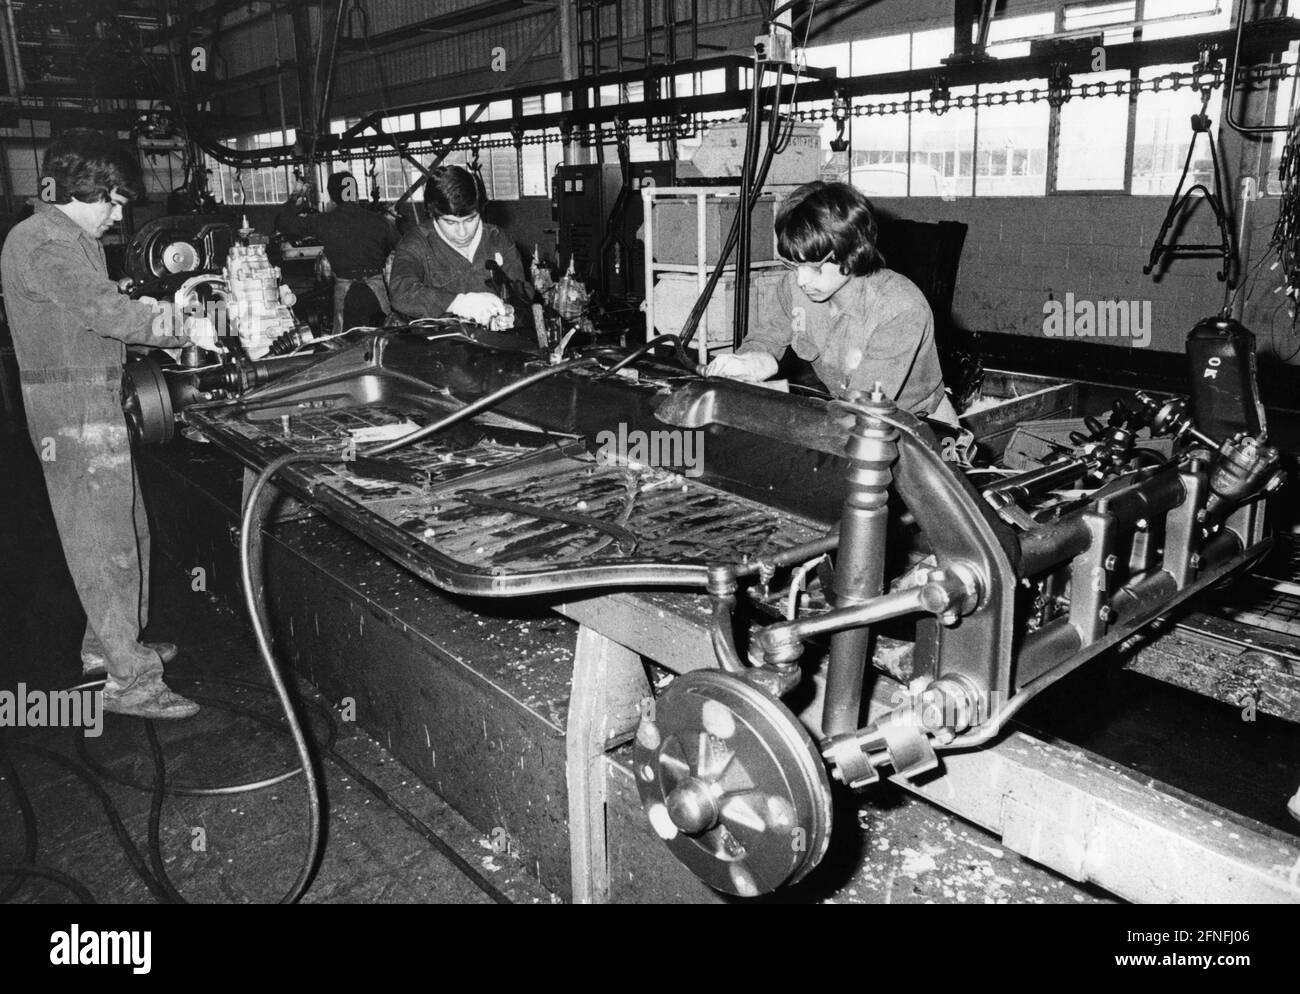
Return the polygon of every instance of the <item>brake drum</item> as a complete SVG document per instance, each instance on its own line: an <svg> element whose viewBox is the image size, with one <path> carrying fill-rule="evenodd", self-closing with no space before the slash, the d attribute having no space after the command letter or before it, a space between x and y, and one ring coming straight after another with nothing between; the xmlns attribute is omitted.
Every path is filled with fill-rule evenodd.
<svg viewBox="0 0 1300 994"><path fill-rule="evenodd" d="M141 443L148 444L166 443L175 435L175 417L169 389L161 367L149 357L133 357L126 363L123 376L122 395L123 410L131 429Z"/></svg>
<svg viewBox="0 0 1300 994"><path fill-rule="evenodd" d="M634 744L635 773L641 800L652 827L680 862L715 889L739 896L757 896L802 879L820 862L830 841L831 793L824 763L807 731L788 708L773 696L738 677L719 670L695 670L676 678L655 701L653 712L642 719Z"/></svg>

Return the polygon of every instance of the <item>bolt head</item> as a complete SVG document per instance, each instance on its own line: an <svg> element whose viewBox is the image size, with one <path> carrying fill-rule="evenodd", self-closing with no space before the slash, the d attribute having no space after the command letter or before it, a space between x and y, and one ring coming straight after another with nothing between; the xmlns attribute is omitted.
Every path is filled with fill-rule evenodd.
<svg viewBox="0 0 1300 994"><path fill-rule="evenodd" d="M688 777L671 792L665 800L670 818L680 831L690 835L697 835L707 830L717 821L718 813L717 803L707 782L695 777Z"/></svg>

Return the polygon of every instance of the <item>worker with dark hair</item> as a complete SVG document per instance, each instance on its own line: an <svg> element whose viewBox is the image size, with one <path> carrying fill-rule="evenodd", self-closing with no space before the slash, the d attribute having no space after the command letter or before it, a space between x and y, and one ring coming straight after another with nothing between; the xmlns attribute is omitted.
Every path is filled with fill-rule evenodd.
<svg viewBox="0 0 1300 994"><path fill-rule="evenodd" d="M184 718L197 712L198 705L172 692L162 681L163 665L176 657L176 645L138 641L148 615L150 535L122 407L121 385L127 344L173 348L189 344L189 338L172 336L170 315L149 298L132 301L109 279L100 238L121 216L122 206L142 194L139 163L111 136L92 131L72 131L59 136L47 150L39 182L42 196L32 216L10 230L0 254L0 278L19 369L30 436L39 456L67 564L88 619L80 651L84 674L107 670L103 701L104 710L153 718Z"/></svg>
<svg viewBox="0 0 1300 994"><path fill-rule="evenodd" d="M785 200L776 220L778 251L789 273L755 309L751 329L735 354L720 355L707 365L705 374L757 381L772 377L786 348L813 364L814 372L833 396L870 392L876 384L905 411L955 424L957 415L945 393L935 342L933 314L922 292L907 278L886 268L877 246L877 227L872 206L863 194L848 184L816 182L799 187Z"/></svg>
<svg viewBox="0 0 1300 994"><path fill-rule="evenodd" d="M513 242L497 227L482 221L480 214L483 205L479 186L470 171L458 166L445 166L434 169L425 189L425 201L430 220L405 235L395 254L389 282L393 308L411 318L452 316L487 325L508 315L506 305L498 294L491 292L489 261L519 286L524 283L523 264Z"/></svg>
<svg viewBox="0 0 1300 994"><path fill-rule="evenodd" d="M354 282L364 282L375 295L385 316L391 309L383 275L387 258L398 242L397 231L391 221L362 204L355 178L349 172L339 171L329 177L326 188L333 208L325 213L303 214L285 210L277 218L277 230L292 238L312 237L321 242L334 277L333 322L336 331L347 330L342 318L346 296ZM307 191L306 184L300 182L283 207L304 203Z"/></svg>

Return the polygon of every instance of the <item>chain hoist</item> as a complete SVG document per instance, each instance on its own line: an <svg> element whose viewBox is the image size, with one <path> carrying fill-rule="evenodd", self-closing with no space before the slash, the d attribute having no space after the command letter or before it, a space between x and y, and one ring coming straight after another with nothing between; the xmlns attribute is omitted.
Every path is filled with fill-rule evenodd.
<svg viewBox="0 0 1300 994"><path fill-rule="evenodd" d="M945 76L937 75L932 78L932 87L930 92L928 109L934 116L941 116L947 112L951 105L950 89Z"/></svg>
<svg viewBox="0 0 1300 994"><path fill-rule="evenodd" d="M849 116L849 102L842 90L835 90L831 111L831 118L836 126L836 136L831 140L830 145L832 151L838 153L848 151L849 141L845 134L845 129Z"/></svg>
<svg viewBox="0 0 1300 994"><path fill-rule="evenodd" d="M1051 107L1055 109L1059 108L1072 97L1072 79L1066 70L1066 65L1062 62L1053 62L1051 68L1048 79L1048 88L1046 94L1047 101Z"/></svg>
<svg viewBox="0 0 1300 994"><path fill-rule="evenodd" d="M369 157L366 175L369 181L369 198L372 204L378 206L381 200L378 178L377 161L376 152L374 148L367 149Z"/></svg>

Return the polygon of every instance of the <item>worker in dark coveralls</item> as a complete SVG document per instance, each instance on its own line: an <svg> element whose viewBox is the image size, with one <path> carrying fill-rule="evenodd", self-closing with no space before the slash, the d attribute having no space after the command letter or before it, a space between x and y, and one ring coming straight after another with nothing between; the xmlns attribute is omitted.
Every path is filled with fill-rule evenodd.
<svg viewBox="0 0 1300 994"><path fill-rule="evenodd" d="M11 229L0 254L0 275L20 376L30 435L38 453L66 560L88 620L81 652L84 673L107 669L103 700L104 710L153 718L185 718L198 712L198 705L172 692L162 681L163 668L177 653L170 643L142 644L139 639L148 615L150 541L147 520L122 408L121 384L127 343L168 348L186 345L190 339L164 333L174 330L152 301L127 299L109 278L100 238L121 216L122 205L143 193L138 162L113 137L94 131L72 131L53 141L45 157L41 179L45 201L36 205L34 215Z"/></svg>
<svg viewBox="0 0 1300 994"><path fill-rule="evenodd" d="M333 320L335 332L344 331L342 316L348 291L355 282L364 282L371 290L385 315L391 311L383 274L389 254L399 242L396 228L388 219L363 205L357 193L357 184L351 173L345 171L332 174L327 182L327 189L333 208L325 213L299 214L288 210L277 216L277 229L292 238L313 237L321 243L334 276ZM307 188L300 183L284 206L288 207L304 202Z"/></svg>
<svg viewBox="0 0 1300 994"><path fill-rule="evenodd" d="M394 309L410 318L452 316L487 326L508 316L507 304L491 289L488 261L493 261L515 284L524 285L523 264L512 241L496 226L483 222L480 215L482 204L478 184L468 170L456 165L436 168L426 185L425 200L430 220L408 233L401 241L394 256L390 280L390 295Z"/></svg>

